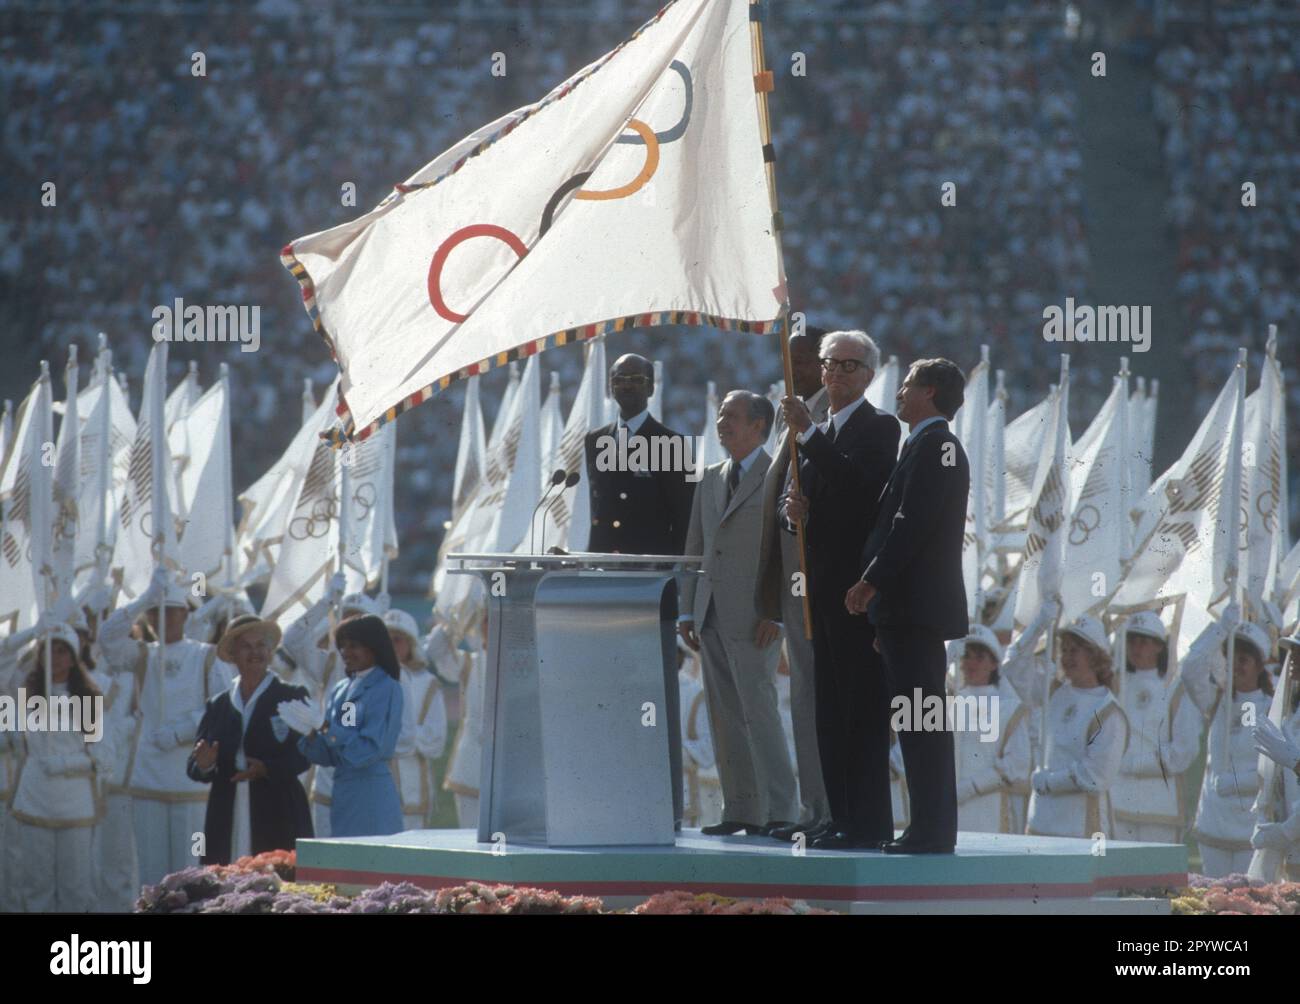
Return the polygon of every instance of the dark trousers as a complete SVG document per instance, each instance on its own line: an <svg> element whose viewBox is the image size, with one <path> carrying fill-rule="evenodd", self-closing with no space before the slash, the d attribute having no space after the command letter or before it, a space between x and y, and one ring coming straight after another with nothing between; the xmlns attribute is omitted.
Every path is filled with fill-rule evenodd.
<svg viewBox="0 0 1300 1004"><path fill-rule="evenodd" d="M819 755L832 819L836 827L865 840L890 840L894 837L889 772L889 694L880 659L873 647L874 629L864 616L852 616L844 609L842 593L834 601L813 605L815 705Z"/></svg>
<svg viewBox="0 0 1300 1004"><path fill-rule="evenodd" d="M952 846L956 842L958 819L955 779L954 739L944 716L945 727L935 731L906 730L898 733L903 756L909 799L911 821L906 834L907 840ZM876 628L891 696L907 698L909 710L919 688L924 709L928 697L937 696L942 703L945 699L946 656L944 642L935 632L906 628Z"/></svg>

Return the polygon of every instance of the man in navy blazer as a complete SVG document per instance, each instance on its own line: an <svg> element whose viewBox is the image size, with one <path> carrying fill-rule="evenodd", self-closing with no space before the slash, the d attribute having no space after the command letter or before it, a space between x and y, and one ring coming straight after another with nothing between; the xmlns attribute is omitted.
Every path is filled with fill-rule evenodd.
<svg viewBox="0 0 1300 1004"><path fill-rule="evenodd" d="M860 575L859 555L872 527L879 497L897 456L900 427L894 416L876 410L864 397L879 362L879 349L867 334L858 330L827 333L819 349L829 405L828 419L822 426L813 423L805 402L793 395L781 401L787 423L800 447L800 493L786 492L778 509L790 533L796 520L806 519L807 588L813 620L814 680L818 748L832 820L823 830L806 835L815 849L877 848L894 836L889 771L889 695L870 623L847 614L842 597Z"/></svg>
<svg viewBox="0 0 1300 1004"><path fill-rule="evenodd" d="M962 547L970 482L968 457L947 425L963 402L965 381L959 367L944 358L914 362L897 395L897 415L911 430L880 500L876 522L861 554L862 578L845 594L844 605L850 614L870 616L893 698L905 697L909 708L919 697L923 712L933 698L945 702L945 640L965 637L969 629L962 566ZM957 834L954 740L946 722L940 730L899 731L909 797L911 823L901 838L882 846L887 853L953 853ZM906 721L921 719L913 708Z"/></svg>

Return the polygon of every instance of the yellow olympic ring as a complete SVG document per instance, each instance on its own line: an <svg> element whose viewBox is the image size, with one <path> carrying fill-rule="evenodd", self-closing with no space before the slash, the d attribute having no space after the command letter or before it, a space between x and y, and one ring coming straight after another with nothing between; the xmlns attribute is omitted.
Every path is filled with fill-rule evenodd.
<svg viewBox="0 0 1300 1004"><path fill-rule="evenodd" d="M617 188L597 191L579 190L574 195L574 199L593 200L609 200L622 198L635 193L647 183L657 170L659 163L659 142L652 129L646 124L636 119L630 119L627 127L638 133L646 144L646 159L640 173L627 184Z"/></svg>

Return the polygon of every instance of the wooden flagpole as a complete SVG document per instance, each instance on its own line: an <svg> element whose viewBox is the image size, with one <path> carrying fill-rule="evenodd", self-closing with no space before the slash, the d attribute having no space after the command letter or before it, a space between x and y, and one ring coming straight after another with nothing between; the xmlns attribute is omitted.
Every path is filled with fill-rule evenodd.
<svg viewBox="0 0 1300 1004"><path fill-rule="evenodd" d="M749 5L753 70L761 139L780 281L776 291L781 301L780 320L780 336L786 396L795 394L789 343L790 312L781 241L783 225L776 188L775 153L772 138L768 95L774 88L774 73L766 67L764 46L763 25L770 0L751 0ZM812 637L810 601L808 593L804 527L803 520L795 522L801 584L804 634L808 640ZM791 486L795 494L801 494L798 448L795 437L787 424L787 439L790 455ZM787 582L782 588L792 588Z"/></svg>

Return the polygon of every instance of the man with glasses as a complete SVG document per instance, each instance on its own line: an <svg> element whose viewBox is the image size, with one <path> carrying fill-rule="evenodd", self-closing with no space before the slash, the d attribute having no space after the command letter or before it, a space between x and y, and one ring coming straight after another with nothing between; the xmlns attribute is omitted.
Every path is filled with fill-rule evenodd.
<svg viewBox="0 0 1300 1004"><path fill-rule="evenodd" d="M695 487L687 479L685 464L670 465L681 469L653 469L659 465L602 471L597 459L612 438L626 437L629 449L617 451L620 457L634 457L633 440L647 439L647 456L693 458L683 442L671 443L683 437L650 417L647 404L654 390L653 363L637 354L623 354L610 369L609 389L620 410L618 421L588 433L585 442L587 474L591 506L590 552L633 554L683 554Z"/></svg>
<svg viewBox="0 0 1300 1004"><path fill-rule="evenodd" d="M821 766L832 820L826 827L807 835L815 849L877 848L894 837L889 768L889 700L871 623L847 613L843 596L859 578L861 551L874 523L879 497L897 458L900 427L895 417L876 410L864 397L880 360L879 348L863 331L837 331L826 335L821 344L822 381L829 401L829 418L815 425L804 401L793 395L781 400L785 418L800 447L800 494L785 492L779 509L787 531L794 534L794 521L804 520L808 578L806 585L812 610L816 715Z"/></svg>

